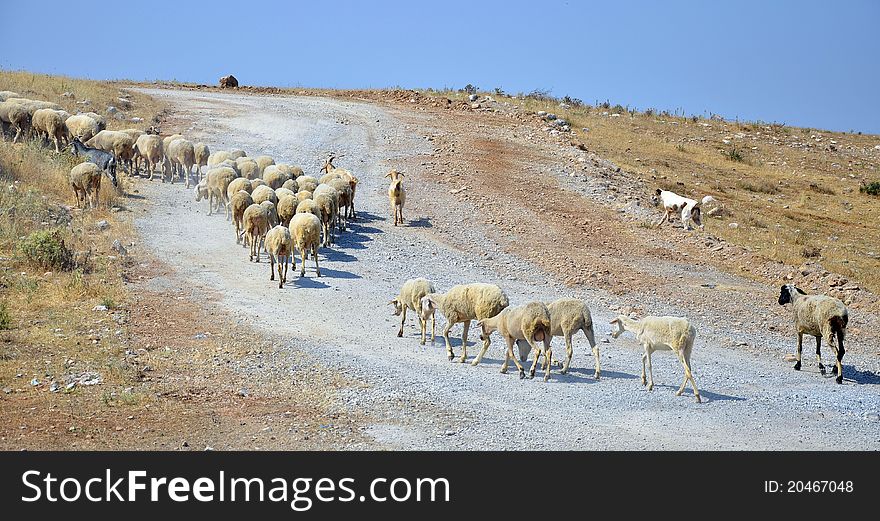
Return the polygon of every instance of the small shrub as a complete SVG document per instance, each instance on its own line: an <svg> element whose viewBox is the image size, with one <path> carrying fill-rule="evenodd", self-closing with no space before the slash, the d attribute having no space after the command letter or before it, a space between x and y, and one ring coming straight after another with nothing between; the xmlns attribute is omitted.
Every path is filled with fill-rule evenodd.
<svg viewBox="0 0 880 521"><path fill-rule="evenodd" d="M863 183L860 187L860 192L869 195L877 196L880 195L880 182L875 181L870 183Z"/></svg>
<svg viewBox="0 0 880 521"><path fill-rule="evenodd" d="M112 298L108 297L104 297L101 302L101 306L102 305L109 309L114 309L115 307L115 302Z"/></svg>
<svg viewBox="0 0 880 521"><path fill-rule="evenodd" d="M680 152L687 152L687 150L683 144L680 143L676 145L676 150Z"/></svg>
<svg viewBox="0 0 880 521"><path fill-rule="evenodd" d="M464 87L461 91L469 95L476 94L479 88L469 83Z"/></svg>
<svg viewBox="0 0 880 521"><path fill-rule="evenodd" d="M744 162L745 158L741 152L735 147L727 151L722 152L726 159L737 162Z"/></svg>
<svg viewBox="0 0 880 521"><path fill-rule="evenodd" d="M805 246L802 250L801 254L805 258L817 258L821 256L821 249L817 247L811 246Z"/></svg>
<svg viewBox="0 0 880 521"><path fill-rule="evenodd" d="M739 188L752 192L759 193L774 194L779 192L779 188L775 185L767 181L763 181L756 184L746 181L738 181L736 185Z"/></svg>
<svg viewBox="0 0 880 521"><path fill-rule="evenodd" d="M10 314L6 307L5 303L0 303L0 331L10 330L12 327L12 319Z"/></svg>
<svg viewBox="0 0 880 521"><path fill-rule="evenodd" d="M656 111L652 108L649 108L645 110L644 114L649 117L653 116L655 112Z"/></svg>
<svg viewBox="0 0 880 521"><path fill-rule="evenodd" d="M20 241L18 245L18 250L27 262L32 265L45 269L66 270L72 269L73 265L72 258L72 253L65 245L59 229L49 229L33 232Z"/></svg>
<svg viewBox="0 0 880 521"><path fill-rule="evenodd" d="M495 87L494 90L495 95L498 96L505 96L506 94L502 88L500 87Z"/></svg>

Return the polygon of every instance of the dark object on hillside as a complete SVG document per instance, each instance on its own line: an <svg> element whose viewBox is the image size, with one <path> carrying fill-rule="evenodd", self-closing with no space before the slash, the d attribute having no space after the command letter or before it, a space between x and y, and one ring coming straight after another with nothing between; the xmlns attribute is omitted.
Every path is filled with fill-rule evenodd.
<svg viewBox="0 0 880 521"><path fill-rule="evenodd" d="M238 80L232 75L228 75L220 78L219 83L220 88L238 88L239 84Z"/></svg>

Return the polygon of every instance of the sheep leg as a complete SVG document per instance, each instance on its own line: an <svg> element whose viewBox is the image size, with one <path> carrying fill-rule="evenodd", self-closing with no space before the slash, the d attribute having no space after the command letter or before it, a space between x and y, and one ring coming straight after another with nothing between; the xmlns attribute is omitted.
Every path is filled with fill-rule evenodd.
<svg viewBox="0 0 880 521"><path fill-rule="evenodd" d="M319 268L318 257L318 247L316 243L313 247L313 249L312 253L315 261L316 273L317 277L321 277L320 266Z"/></svg>
<svg viewBox="0 0 880 521"><path fill-rule="evenodd" d="M551 369L552 363L552 352L551 341L552 337L548 334L544 333L544 353L546 364L544 379L545 383L549 380ZM569 349L569 360L570 362L570 356L571 350Z"/></svg>
<svg viewBox="0 0 880 521"><path fill-rule="evenodd" d="M274 281L275 265L275 260L274 255L270 254L268 254L268 255L270 262L270 281Z"/></svg>
<svg viewBox="0 0 880 521"><path fill-rule="evenodd" d="M426 345L426 337L427 321L422 318L421 315L417 313L417 317L419 321L420 328L421 334L421 340L420 345Z"/></svg>
<svg viewBox="0 0 880 521"><path fill-rule="evenodd" d="M465 363L467 356L467 338L471 320L465 321L463 326L462 341L462 350L461 355L458 361L460 363Z"/></svg>
<svg viewBox="0 0 880 521"><path fill-rule="evenodd" d="M449 333L452 327L453 323L447 319L447 323L442 334L445 340L446 347L448 360L453 360L454 354L449 338Z"/></svg>
<svg viewBox="0 0 880 521"><path fill-rule="evenodd" d="M302 263L301 264L301 271L300 276L303 277L305 276L306 256L307 255L305 247L301 247L300 250Z"/></svg>
<svg viewBox="0 0 880 521"><path fill-rule="evenodd" d="M646 370L645 365L647 356L647 352L644 352L641 358L642 362L641 382L643 386L647 385L646 374Z"/></svg>
<svg viewBox="0 0 880 521"><path fill-rule="evenodd" d="M399 329L397 336L402 338L403 334L404 324L405 322L407 310L407 306L403 306L402 315L402 316Z"/></svg>
<svg viewBox="0 0 880 521"><path fill-rule="evenodd" d="M690 381L695 395L695 399L697 403L701 403L701 398L690 368L690 352L681 353L679 350L679 358L685 370L685 377L683 382L675 396L681 396L687 382Z"/></svg>
<svg viewBox="0 0 880 521"><path fill-rule="evenodd" d="M800 371L801 367L802 343L803 335L802 333L798 333L797 352L797 361L793 368Z"/></svg>
<svg viewBox="0 0 880 521"><path fill-rule="evenodd" d="M564 365L561 371L561 374L567 374L570 366L571 360L573 355L572 338L571 332L567 331L564 334L565 343L566 347L566 360Z"/></svg>
<svg viewBox="0 0 880 521"><path fill-rule="evenodd" d="M287 278L289 259L290 255L288 253L288 255L284 257L283 270L283 282L285 283L287 282Z"/></svg>
<svg viewBox="0 0 880 521"><path fill-rule="evenodd" d="M470 365L474 366L478 366L481 361L483 357L486 353L488 349L489 345L484 341L483 345L479 351L477 355Z"/></svg>
<svg viewBox="0 0 880 521"><path fill-rule="evenodd" d="M821 347L821 336L816 336L816 354L818 366L819 370L822 375L826 375L826 369L822 363L821 358L820 345Z"/></svg>
<svg viewBox="0 0 880 521"><path fill-rule="evenodd" d="M842 330L838 330L835 334L837 336L838 344L838 348L836 354L836 364L833 369L833 373L837 374L836 383L841 384L843 380L842 365L842 359L845 353L843 335L844 335ZM831 342L829 342L833 348L834 344Z"/></svg>
<svg viewBox="0 0 880 521"><path fill-rule="evenodd" d="M436 313L432 313L432 327L431 325L432 337L431 335L432 345L433 345L435 341L435 335L436 317Z"/></svg>
<svg viewBox="0 0 880 521"><path fill-rule="evenodd" d="M599 349L596 343L592 326L583 328L583 332L587 338L594 356L595 364L595 369L594 378L599 381L600 378L601 371L600 362L600 356Z"/></svg>
<svg viewBox="0 0 880 521"><path fill-rule="evenodd" d="M513 345L516 341L512 338L506 338L505 339L507 343L507 348L505 351L505 359L502 365L501 369L501 373L506 373L507 371L509 360L512 359L518 370L520 379L522 379L525 377L524 368L519 362L515 356L513 352Z"/></svg>
<svg viewBox="0 0 880 521"><path fill-rule="evenodd" d="M652 369L651 358L651 354L652 350L647 345L645 348L645 357L647 368L648 377L647 388L648 391L652 391L654 386Z"/></svg>

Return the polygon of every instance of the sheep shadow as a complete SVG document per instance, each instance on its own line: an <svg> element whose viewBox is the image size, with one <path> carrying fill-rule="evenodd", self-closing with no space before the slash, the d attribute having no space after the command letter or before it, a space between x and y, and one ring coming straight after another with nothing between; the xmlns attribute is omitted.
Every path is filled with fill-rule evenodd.
<svg viewBox="0 0 880 521"><path fill-rule="evenodd" d="M349 221L349 223L359 223L372 222L384 220L377 215L373 213L361 210L357 210L356 215L358 216L354 219Z"/></svg>
<svg viewBox="0 0 880 521"><path fill-rule="evenodd" d="M603 379L607 378L610 379L638 379L639 376L627 373L606 370L602 368L599 376ZM573 373L582 374L586 377L592 378L595 372L594 368L590 367L579 367L569 366L569 373Z"/></svg>
<svg viewBox="0 0 880 521"><path fill-rule="evenodd" d="M127 192L121 194L120 195L126 199L141 200L146 200L147 198L146 196L139 194L135 194Z"/></svg>
<svg viewBox="0 0 880 521"><path fill-rule="evenodd" d="M405 225L409 227L420 228L434 228L429 218L425 217L420 217L420 218L407 221Z"/></svg>
<svg viewBox="0 0 880 521"><path fill-rule="evenodd" d="M843 365L844 381L852 381L859 384L874 385L880 384L880 375L871 371L861 370L849 365ZM829 369L827 378L834 378Z"/></svg>
<svg viewBox="0 0 880 521"><path fill-rule="evenodd" d="M746 401L746 398L739 396L728 395L700 389L700 394L704 401L708 400L709 402L716 401ZM693 397L693 390L688 387L685 390L682 396L689 396Z"/></svg>
<svg viewBox="0 0 880 521"><path fill-rule="evenodd" d="M316 289L326 289L330 287L329 285L323 282L312 274L309 277L308 271L306 276L302 277L297 274L293 277L288 277L287 285L292 285L297 288Z"/></svg>
<svg viewBox="0 0 880 521"><path fill-rule="evenodd" d="M352 262L357 260L356 256L346 253L337 249L323 248L321 252L326 260L332 262Z"/></svg>
<svg viewBox="0 0 880 521"><path fill-rule="evenodd" d="M358 279L362 278L361 276L350 272L322 267L321 269L322 277L326 277L340 279Z"/></svg>

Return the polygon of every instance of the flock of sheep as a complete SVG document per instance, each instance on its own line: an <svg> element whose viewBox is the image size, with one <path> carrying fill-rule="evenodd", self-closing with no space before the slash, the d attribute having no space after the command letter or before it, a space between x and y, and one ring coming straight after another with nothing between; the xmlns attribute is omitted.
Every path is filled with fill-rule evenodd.
<svg viewBox="0 0 880 521"><path fill-rule="evenodd" d="M14 141L29 136L53 143L57 153L64 147L88 160L71 169L70 182L78 204L97 205L97 195L104 173L116 184L116 167L121 165L132 175L142 172L152 180L158 171L163 182L182 178L187 189L193 180L195 200L207 199L209 215L223 206L227 220L232 220L236 242L249 247L249 260L259 262L262 250L268 254L272 282L277 270L279 289L286 283L289 263L296 269L295 250L301 252L301 276L305 276L307 258L312 257L319 278L318 249L333 247L336 233L347 230L348 221L355 219L355 197L358 180L349 170L334 166L334 155L329 155L321 169L321 177L306 175L300 167L277 163L269 156L248 157L243 150L211 152L205 143L193 143L178 134L165 137L139 130L107 131L105 118L93 113L70 115L53 103L23 99L15 93L0 91L0 122ZM549 378L553 361L551 338L563 336L567 354L560 373L568 373L573 353L572 336L582 330L590 345L595 362L595 379L600 379L601 367L590 310L583 301L566 297L547 304L537 301L511 307L505 293L498 285L481 283L457 285L440 294L431 281L421 278L407 280L390 303L401 320L398 337L402 336L408 309L416 313L421 327L421 344L425 345L427 324L431 320L431 339L434 343L437 311L447 320L443 333L448 359L456 358L448 336L453 325L463 323L460 362L466 362L470 322L476 319L483 345L471 365L478 365L490 345L490 334L497 332L507 344L501 372L505 373L512 359L522 379L526 374L522 362L533 356L529 377L534 377L541 356L545 382ZM697 329L685 318L651 315L640 320L621 315L611 321L614 339L629 330L643 347L641 382L652 391L651 353L660 349L674 352L684 368L684 378L676 395L681 395L689 381L697 402L701 402L690 361ZM815 336L818 367L824 376L820 347L823 337L837 357L832 372L842 384L842 362L848 310L837 298L807 294L792 285L783 285L778 300L779 305L792 304L798 341L796 371L801 367L802 335ZM706 197L700 202L658 189L652 199L666 211L658 226L680 213L685 229L692 223L702 228L700 205L713 199ZM402 173L392 169L385 177L392 179L387 192L395 226L404 222L403 209L406 197Z"/></svg>

